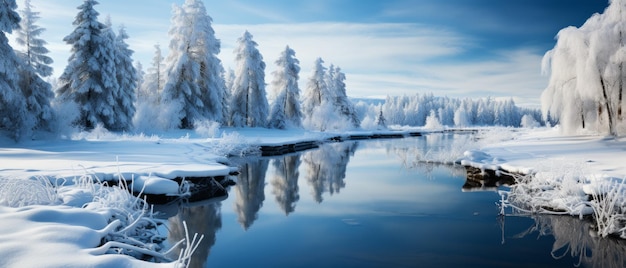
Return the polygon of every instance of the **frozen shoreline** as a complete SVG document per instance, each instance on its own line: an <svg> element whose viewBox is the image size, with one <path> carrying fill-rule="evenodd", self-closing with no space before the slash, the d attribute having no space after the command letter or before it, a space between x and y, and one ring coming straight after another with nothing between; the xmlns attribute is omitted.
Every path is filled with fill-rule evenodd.
<svg viewBox="0 0 626 268"><path fill-rule="evenodd" d="M551 129L521 130L514 132L510 140L488 145L476 150L468 150L459 161L462 165L475 167L484 170L491 170L516 174L516 183L507 190L498 191L502 198L500 202L501 213L506 215L525 214L565 214L582 218L589 215L593 216L597 228L593 231L600 236L618 236L626 240L625 212L626 196L625 182L626 168L623 164L626 159L626 138L612 138L589 135L563 136L557 128Z"/></svg>

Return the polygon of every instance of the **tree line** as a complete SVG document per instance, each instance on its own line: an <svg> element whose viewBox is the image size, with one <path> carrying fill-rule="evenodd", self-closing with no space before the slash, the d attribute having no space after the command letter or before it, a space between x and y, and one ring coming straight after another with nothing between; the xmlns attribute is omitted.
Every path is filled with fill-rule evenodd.
<svg viewBox="0 0 626 268"><path fill-rule="evenodd" d="M425 126L429 118L436 121L442 126L456 127L485 126L530 127L536 127L546 124L542 119L542 112L538 109L518 107L513 99L498 100L491 98L462 98L438 97L430 94L420 94L397 96L387 96L383 102L377 103L368 103L364 101L358 101L355 106L359 116L363 118L361 127L368 128L379 128L388 125Z"/></svg>
<svg viewBox="0 0 626 268"><path fill-rule="evenodd" d="M187 0L181 5L174 5L169 33L168 55L164 56L159 45L155 45L155 53L150 66L145 73L140 63L133 64L133 52L125 41L130 37L123 26L114 31L109 18L100 23L96 0L83 0L73 22L74 30L62 39L72 48L68 63L58 79L43 80L52 74L52 59L47 56L46 42L38 37L45 30L36 24L40 13L34 11L28 0L18 15L15 0L0 3L0 54L5 55L0 61L0 129L16 139L27 137L35 130L59 131L67 127L87 130L102 127L112 131L191 129L209 121L232 127L303 128L322 131L358 128L369 115L359 111L346 94L346 77L341 68L332 64L326 68L322 59L317 58L302 95L298 84L300 67L294 50L287 45L275 62L277 68L268 86L275 92L275 98L270 106L266 94L265 62L251 33L246 30L238 40L235 52L236 70L225 70L219 57L221 45L212 27L212 20L201 0ZM384 108L378 109L376 121L380 124L387 117L388 123L415 125L424 123L422 115L431 111L445 124L451 124L454 113L465 111L469 117L462 125L489 124L517 125L509 122L517 120L508 115L509 105L497 111L492 120L473 115L473 110L483 106L458 102L453 104L466 110L451 110L433 106L423 100L406 102L399 98L389 97ZM10 46L6 35L14 32L23 50L17 51Z"/></svg>

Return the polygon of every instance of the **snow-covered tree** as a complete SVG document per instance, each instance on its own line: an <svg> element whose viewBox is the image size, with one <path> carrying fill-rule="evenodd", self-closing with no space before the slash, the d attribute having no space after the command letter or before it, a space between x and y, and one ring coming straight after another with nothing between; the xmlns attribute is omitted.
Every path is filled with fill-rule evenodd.
<svg viewBox="0 0 626 268"><path fill-rule="evenodd" d="M345 83L345 76L338 67L332 65L327 70L323 65L323 60L319 57L315 63L312 75L309 79L303 100L303 109L305 116L304 125L308 128L323 131L330 129L346 129L358 127L361 123L353 103L348 98L346 94Z"/></svg>
<svg viewBox="0 0 626 268"><path fill-rule="evenodd" d="M115 36L111 29L98 21L98 13L93 7L99 3L94 0L86 0L78 7L79 11L73 23L75 29L67 36L63 40L72 47L68 64L59 79L60 86L57 92L58 97L65 103L76 103L79 107L80 113L75 121L76 125L86 129L93 129L99 124L110 130L122 130L126 127L120 122L117 113L119 112L117 96L118 86L115 67Z"/></svg>
<svg viewBox="0 0 626 268"><path fill-rule="evenodd" d="M468 112L463 105L462 105L457 108L457 109L454 114L454 125L458 127L466 127L470 125L468 117Z"/></svg>
<svg viewBox="0 0 626 268"><path fill-rule="evenodd" d="M549 84L542 94L542 108L545 119L550 115L559 118L559 122L567 132L572 132L578 129L585 128L593 130L600 129L611 135L619 135L618 131L623 127L623 117L622 112L624 108L623 100L625 75L623 66L626 59L625 35L626 29L626 0L612 0L603 14L594 14L579 28L571 26L558 31L556 46L545 54L543 62L543 68L545 72L550 74Z"/></svg>
<svg viewBox="0 0 626 268"><path fill-rule="evenodd" d="M0 130L6 131L15 139L21 139L24 135L28 135L30 131L35 124L35 121L26 109L26 100L18 85L20 78L18 67L23 64L9 44L6 35L19 27L20 18L18 14L15 10L17 6L14 0L4 0L0 6L0 56L0 95Z"/></svg>
<svg viewBox="0 0 626 268"><path fill-rule="evenodd" d="M331 65L331 66L328 70L327 77L329 89L330 96L333 101L333 104L336 108L340 115L348 120L352 125L352 127L358 127L360 124L360 120L357 115L353 103L348 99L346 91L345 79L345 75L340 68Z"/></svg>
<svg viewBox="0 0 626 268"><path fill-rule="evenodd" d="M26 103L29 114L34 117L35 121L34 123L36 128L48 128L50 123L53 119L53 111L51 107L50 102L54 95L51 89L51 85L42 79L52 74L52 68L49 64L53 62L51 58L46 55L49 51L45 46L46 42L38 37L45 30L34 23L39 19L38 12L33 11L29 0L27 0L23 10L21 11L22 19L20 23L20 27L16 32L16 42L25 48L20 54L24 64L18 67L20 75L19 87L26 99Z"/></svg>
<svg viewBox="0 0 626 268"><path fill-rule="evenodd" d="M140 61L136 61L134 65L134 67L136 75L136 86L137 84L136 96L135 100L137 100L137 98L140 94L141 88L143 87L145 80L146 73L145 73L143 65Z"/></svg>
<svg viewBox="0 0 626 268"><path fill-rule="evenodd" d="M238 38L238 46L235 51L235 58L237 65L235 72L235 80L233 84L233 93L231 101L231 118L230 122L232 126L239 127L247 126L254 127L266 127L269 110L269 105L266 97L265 82L265 64L261 55L257 48L257 43L252 40L252 35L246 30L242 37Z"/></svg>
<svg viewBox="0 0 626 268"><path fill-rule="evenodd" d="M171 41L169 46L170 52L167 59L167 79L163 89L162 102L166 107L165 121L169 121L174 126L182 128L193 128L195 120L210 120L223 122L224 96L226 90L223 79L223 68L217 55L220 51L220 45L219 40L215 38L211 17L207 15L205 7L201 0L186 0L182 7L174 6L172 24L169 33Z"/></svg>
<svg viewBox="0 0 626 268"><path fill-rule="evenodd" d="M377 117L376 118L375 122L378 128L381 129L387 128L387 123L385 117L384 118L382 107L380 109Z"/></svg>
<svg viewBox="0 0 626 268"><path fill-rule="evenodd" d="M46 55L50 52L45 46L48 42L38 37L46 30L35 24L39 18L39 12L34 11L30 0L26 0L24 3L24 9L20 11L21 15L20 27L16 32L16 41L19 45L24 47L24 51L21 53L25 63L35 70L37 74L43 77L47 77L51 75L54 69L49 65L53 63L53 59Z"/></svg>
<svg viewBox="0 0 626 268"><path fill-rule="evenodd" d="M320 58L317 58L314 65L313 72L307 83L306 89L303 96L302 105L304 116L310 118L313 113L314 109L322 104L322 96L327 95L328 87L325 79L326 69L323 65L324 61Z"/></svg>
<svg viewBox="0 0 626 268"><path fill-rule="evenodd" d="M117 106L116 104L117 125L114 129L129 130L132 126L132 120L136 111L135 104L135 100L138 78L136 70L133 66L132 59L133 50L129 49L128 44L124 41L129 37L122 25L115 39L115 50L116 54L115 61L115 70L118 86L116 94Z"/></svg>
<svg viewBox="0 0 626 268"><path fill-rule="evenodd" d="M151 66L147 69L147 73L144 75L144 81L138 91L138 103L149 103L152 105L156 105L160 102L160 98L165 82L165 77L164 72L165 68L163 62L163 58L160 46L158 44L154 46L155 50L154 55L152 59Z"/></svg>
<svg viewBox="0 0 626 268"><path fill-rule="evenodd" d="M276 97L271 108L269 123L270 127L281 129L292 127L301 127L302 123L302 114L300 106L300 91L298 86L299 72L300 71L299 62L295 57L295 51L287 46L275 63L279 68L273 72L274 76L272 83Z"/></svg>

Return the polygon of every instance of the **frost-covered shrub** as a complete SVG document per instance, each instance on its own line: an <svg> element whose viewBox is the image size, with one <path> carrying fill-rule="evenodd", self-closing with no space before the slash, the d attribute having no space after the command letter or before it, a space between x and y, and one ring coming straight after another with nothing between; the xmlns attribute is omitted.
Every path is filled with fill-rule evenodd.
<svg viewBox="0 0 626 268"><path fill-rule="evenodd" d="M626 191L623 180L601 177L596 177L585 172L584 163L561 163L553 162L544 167L538 167L543 171L528 175L516 175L516 184L511 186L509 191L499 191L502 198L500 204L502 214L506 214L506 209L511 208L514 214L522 213L541 214L561 214L581 217L593 214L598 234L603 237L611 235L618 235L626 239Z"/></svg>
<svg viewBox="0 0 626 268"><path fill-rule="evenodd" d="M32 179L34 180L24 179L0 178L0 206L16 207L20 207L32 205L49 205L58 204L60 200L55 188L50 184L49 180L42 178Z"/></svg>
<svg viewBox="0 0 626 268"><path fill-rule="evenodd" d="M206 120L201 120L203 121L196 122L195 125L195 132L199 134L204 137L210 138L214 138L219 136L220 132L220 123L214 121Z"/></svg>
<svg viewBox="0 0 626 268"><path fill-rule="evenodd" d="M531 115L525 114L521 119L520 126L526 128L535 128L540 126L540 123L535 120Z"/></svg>
<svg viewBox="0 0 626 268"><path fill-rule="evenodd" d="M423 126L427 129L439 129L443 128L443 126L440 122L434 110L431 110L430 114L429 115L426 119L426 124Z"/></svg>

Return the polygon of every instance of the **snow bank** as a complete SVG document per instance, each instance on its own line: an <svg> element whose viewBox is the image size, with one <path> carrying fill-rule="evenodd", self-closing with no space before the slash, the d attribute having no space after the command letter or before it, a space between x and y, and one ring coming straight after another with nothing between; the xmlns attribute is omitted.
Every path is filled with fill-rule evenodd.
<svg viewBox="0 0 626 268"><path fill-rule="evenodd" d="M151 217L146 203L130 194L123 184L111 188L95 181L87 175L65 184L53 185L43 178L38 181L18 179L0 178L0 188L3 192L0 198L0 249L0 267L90 267L94 266L109 267L183 267L189 260L196 242L190 240L183 254L176 261L169 258L163 242L167 236L158 232L156 227L163 223ZM33 191L24 187L4 187L18 184L29 181L28 185L41 190ZM46 198L33 198L43 191L46 193ZM148 260L155 263L146 262L141 260ZM35 199L39 204L33 204Z"/></svg>
<svg viewBox="0 0 626 268"><path fill-rule="evenodd" d="M626 142L624 138L612 139L594 136L562 136L558 128L548 129L518 130L513 132L511 138L507 141L488 144L479 150L468 150L458 162L464 165L484 169L488 169L521 174L515 176L517 183L508 190L500 191L501 197L502 214L508 208L514 213L536 213L565 214L578 216L593 215L597 222L598 232L601 236L619 235L626 239L625 218L626 190L623 186L626 168L623 164L626 159Z"/></svg>

